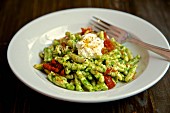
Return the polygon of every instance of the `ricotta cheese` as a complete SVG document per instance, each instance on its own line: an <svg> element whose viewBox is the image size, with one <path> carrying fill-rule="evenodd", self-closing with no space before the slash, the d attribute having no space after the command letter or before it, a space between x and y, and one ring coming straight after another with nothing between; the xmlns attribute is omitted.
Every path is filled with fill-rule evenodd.
<svg viewBox="0 0 170 113"><path fill-rule="evenodd" d="M78 41L76 45L76 46L78 50L78 54L86 58L94 58L98 55L102 55L101 51L104 46L104 40L100 39L100 38L96 36L98 35L91 33L87 33L89 34L86 34L82 36L82 40Z"/></svg>

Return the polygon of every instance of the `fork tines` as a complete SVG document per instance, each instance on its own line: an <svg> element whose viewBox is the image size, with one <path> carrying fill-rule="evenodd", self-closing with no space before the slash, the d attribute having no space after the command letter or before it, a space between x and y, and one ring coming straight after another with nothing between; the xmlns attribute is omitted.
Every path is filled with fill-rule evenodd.
<svg viewBox="0 0 170 113"><path fill-rule="evenodd" d="M106 22L105 21L93 16L93 18L90 23L91 24L93 29L96 31L103 31L107 32L107 36L108 35L111 37L117 37L118 34L119 36L119 32L116 27L110 24ZM114 31L112 28L114 27Z"/></svg>
<svg viewBox="0 0 170 113"><path fill-rule="evenodd" d="M97 30L98 31L107 31L109 28L110 24L107 23L100 19L96 17L93 17L93 18L90 23L92 25L93 29Z"/></svg>
<svg viewBox="0 0 170 113"><path fill-rule="evenodd" d="M102 23L106 25L106 26L110 26L112 25L108 23L103 20L98 18L98 17L93 16L93 18L99 22L100 23Z"/></svg>

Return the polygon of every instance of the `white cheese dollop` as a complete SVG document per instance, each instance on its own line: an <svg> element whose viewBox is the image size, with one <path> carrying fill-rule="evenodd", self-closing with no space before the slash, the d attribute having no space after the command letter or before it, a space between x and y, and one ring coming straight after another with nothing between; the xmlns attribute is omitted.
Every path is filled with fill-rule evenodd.
<svg viewBox="0 0 170 113"><path fill-rule="evenodd" d="M78 54L86 58L94 58L98 55L102 55L101 51L104 46L104 40L102 40L98 37L97 36L96 34L95 34L90 33L86 34L82 36L82 40L78 41L76 45L76 46L78 50Z"/></svg>

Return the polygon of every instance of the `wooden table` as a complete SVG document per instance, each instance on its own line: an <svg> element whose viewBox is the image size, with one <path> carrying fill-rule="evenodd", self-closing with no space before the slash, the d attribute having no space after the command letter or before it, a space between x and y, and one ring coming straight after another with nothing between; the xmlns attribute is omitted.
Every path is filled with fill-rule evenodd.
<svg viewBox="0 0 170 113"><path fill-rule="evenodd" d="M107 8L127 12L140 17L148 21L158 28L165 36L169 42L170 40L170 1L166 0L0 0L0 65L1 72L0 75L0 113L40 113L45 112L50 113L54 112L61 113L66 113L70 112L79 113L90 113L88 112L97 113L170 113L170 71L168 70L165 75L160 81L150 88L137 95L120 100L110 102L89 104L81 103L75 103L58 100L42 95L26 86L19 80L16 77L9 67L7 60L7 48L10 41L16 32L23 26L30 21L39 17L45 14L57 11L71 8L90 7ZM147 76L152 76L151 74Z"/></svg>

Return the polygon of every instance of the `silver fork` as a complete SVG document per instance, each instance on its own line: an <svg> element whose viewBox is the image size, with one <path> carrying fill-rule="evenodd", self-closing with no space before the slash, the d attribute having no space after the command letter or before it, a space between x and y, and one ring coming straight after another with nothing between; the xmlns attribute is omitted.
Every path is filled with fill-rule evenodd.
<svg viewBox="0 0 170 113"><path fill-rule="evenodd" d="M93 17L93 18L90 23L92 25L93 29L100 31L103 30L106 32L109 37L114 37L116 41L120 42L118 43L123 43L128 41L129 42L133 43L142 47L158 54L164 57L165 59L166 57L166 60L170 61L170 50L163 48L153 45L146 43L142 41L137 38L136 37L136 36L118 27L110 24L96 17Z"/></svg>

